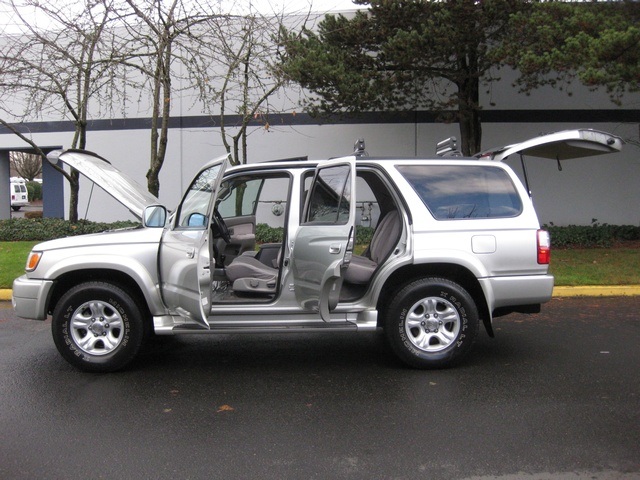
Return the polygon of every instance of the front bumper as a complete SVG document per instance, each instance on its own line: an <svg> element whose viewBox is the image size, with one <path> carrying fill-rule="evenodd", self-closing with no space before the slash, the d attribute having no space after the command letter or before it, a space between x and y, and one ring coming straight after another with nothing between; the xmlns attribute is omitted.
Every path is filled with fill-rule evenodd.
<svg viewBox="0 0 640 480"><path fill-rule="evenodd" d="M45 320L47 316L47 300L54 281L46 280L29 279L24 275L14 280L12 294L12 303L17 316L28 319Z"/></svg>

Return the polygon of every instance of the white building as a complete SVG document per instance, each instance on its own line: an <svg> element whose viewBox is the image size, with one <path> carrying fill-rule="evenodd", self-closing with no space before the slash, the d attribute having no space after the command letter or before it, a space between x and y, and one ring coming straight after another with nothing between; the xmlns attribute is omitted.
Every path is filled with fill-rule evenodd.
<svg viewBox="0 0 640 480"><path fill-rule="evenodd" d="M357 138L365 138L367 151L372 155L431 156L438 141L450 136L459 136L457 124L436 123L429 112L409 112L402 114L371 112L350 120L315 120L303 113L270 113L268 130L257 123L248 138L249 162L303 156L315 159L350 154ZM589 225L596 218L600 223L640 225L640 189L636 187L640 178L640 146L627 143L622 153L563 162L561 172L554 161L530 158L527 163L529 178L535 204L542 223ZM502 77L481 100L481 105L494 105L483 110L483 149L518 142L542 133L575 128L595 128L637 141L640 133L640 94L626 94L621 106L614 105L605 92L592 92L578 84L571 86L572 96L546 86L527 95L520 94L511 86L512 80L506 71ZM160 177L160 200L170 208L174 207L194 174L205 161L225 153L215 117L203 116L187 90L172 99L172 126L170 130L167 155ZM145 185L149 162L150 138L148 113L135 104L125 118L93 118L88 129L88 147ZM132 219L131 215L107 195L85 179L81 181L79 215L90 220L105 221ZM59 118L50 119L23 125L23 129L39 146L53 149L70 147L74 125ZM45 216L67 215L68 185L54 169L46 168L44 174ZM0 128L0 184L9 186L8 151L29 147L14 134ZM270 102L272 110L290 112L296 108L296 92L288 92ZM8 195L0 196L0 218L9 218L10 211ZM519 159L509 161L519 173Z"/></svg>

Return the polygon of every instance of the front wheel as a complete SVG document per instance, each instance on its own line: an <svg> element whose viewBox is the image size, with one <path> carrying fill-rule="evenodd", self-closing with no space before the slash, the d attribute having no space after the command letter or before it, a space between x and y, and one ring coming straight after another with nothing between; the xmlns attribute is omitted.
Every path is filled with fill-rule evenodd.
<svg viewBox="0 0 640 480"><path fill-rule="evenodd" d="M71 364L81 370L91 372L111 372L122 368L130 362L138 353L144 337L144 319L140 309L132 297L118 286L104 282L88 282L76 286L68 291L59 301L53 313L52 322L52 332L55 345L63 357Z"/></svg>
<svg viewBox="0 0 640 480"><path fill-rule="evenodd" d="M384 327L386 336L391 347L401 360L411 366L418 368L441 368L450 366L461 360L469 351L477 335L479 322L477 307L473 299L465 289L456 283L444 278L427 278L411 282L401 288L394 297L385 313Z"/></svg>

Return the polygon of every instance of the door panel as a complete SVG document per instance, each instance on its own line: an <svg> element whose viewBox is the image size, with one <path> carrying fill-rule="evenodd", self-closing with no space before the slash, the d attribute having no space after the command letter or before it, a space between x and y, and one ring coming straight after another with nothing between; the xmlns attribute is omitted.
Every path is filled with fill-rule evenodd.
<svg viewBox="0 0 640 480"><path fill-rule="evenodd" d="M299 228L293 245L292 260L295 294L300 305L307 310L318 311L324 321L328 322L330 313L337 305L342 281L342 272L348 266L353 246L352 238L355 219L355 202L352 196L355 191L355 158L345 158L323 163L317 169L306 201L302 224Z"/></svg>
<svg viewBox="0 0 640 480"><path fill-rule="evenodd" d="M170 227L165 230L161 243L159 262L161 291L165 303L172 313L189 317L204 327L209 328L207 319L210 311L211 274L215 261L211 254L212 250L211 227L215 194L225 170L227 155L209 163L196 177L185 194L182 201L175 214Z"/></svg>

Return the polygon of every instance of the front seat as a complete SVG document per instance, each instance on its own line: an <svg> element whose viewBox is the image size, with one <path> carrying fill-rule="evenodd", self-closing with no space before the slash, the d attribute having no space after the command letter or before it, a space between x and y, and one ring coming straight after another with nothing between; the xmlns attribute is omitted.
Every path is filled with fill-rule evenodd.
<svg viewBox="0 0 640 480"><path fill-rule="evenodd" d="M356 255L352 256L351 261L344 275L344 281L354 284L368 284L372 276L378 265L386 259L397 243L402 230L402 225L400 216L398 210L392 210L385 215L379 223L375 231L368 249L366 256Z"/></svg>
<svg viewBox="0 0 640 480"><path fill-rule="evenodd" d="M234 291L241 292L252 292L262 294L274 293L278 275L278 269L265 264L249 252L247 252L235 258L226 268L226 274L228 279L232 282ZM274 261L277 266L279 261L280 253Z"/></svg>

